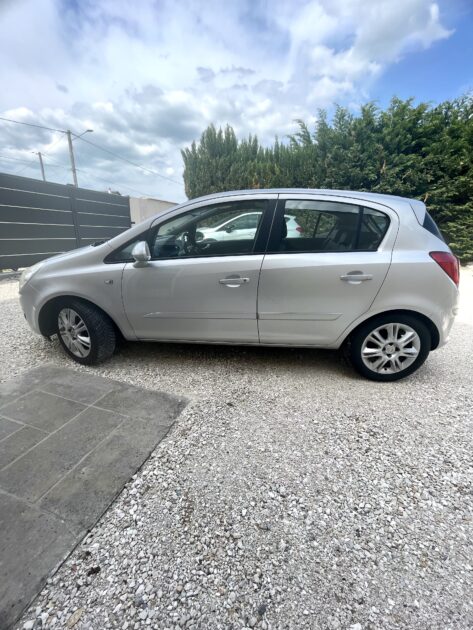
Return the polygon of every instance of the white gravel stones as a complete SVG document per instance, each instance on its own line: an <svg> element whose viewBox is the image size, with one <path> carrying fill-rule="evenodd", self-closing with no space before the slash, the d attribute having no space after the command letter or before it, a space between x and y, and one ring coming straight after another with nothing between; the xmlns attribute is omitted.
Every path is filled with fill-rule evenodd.
<svg viewBox="0 0 473 630"><path fill-rule="evenodd" d="M450 344L433 354L418 374L397 384L375 384L360 379L341 364L336 354L303 350L264 349L145 344L128 344L109 363L89 371L145 387L167 390L193 400L168 436L89 535L50 580L17 627L32 621L34 628L63 628L78 609L83 610L73 628L80 630L150 628L176 630L256 628L266 630L333 629L350 630L407 629L459 629L473 627L473 560L472 415L473 327L461 321L455 326ZM46 344L27 330L16 302L0 302L1 380L46 361L70 368L74 365L62 355L56 343Z"/></svg>

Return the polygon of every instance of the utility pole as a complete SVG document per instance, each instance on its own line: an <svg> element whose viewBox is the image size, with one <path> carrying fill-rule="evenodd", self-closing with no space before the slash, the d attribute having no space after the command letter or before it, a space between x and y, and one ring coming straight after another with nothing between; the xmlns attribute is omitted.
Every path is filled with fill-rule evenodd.
<svg viewBox="0 0 473 630"><path fill-rule="evenodd" d="M73 150L71 134L71 130L67 130L66 132L68 140L69 150L70 159L71 163L71 168L73 176L74 184L75 187L78 187L78 184L77 175L74 157Z"/></svg>
<svg viewBox="0 0 473 630"><path fill-rule="evenodd" d="M38 152L37 154L39 158L40 165L42 176L43 181L46 181L44 166L41 152Z"/></svg>

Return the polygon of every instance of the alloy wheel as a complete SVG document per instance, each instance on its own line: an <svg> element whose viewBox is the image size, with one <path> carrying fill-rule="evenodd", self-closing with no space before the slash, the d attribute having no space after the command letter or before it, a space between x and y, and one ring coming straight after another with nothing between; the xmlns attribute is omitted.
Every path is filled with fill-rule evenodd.
<svg viewBox="0 0 473 630"><path fill-rule="evenodd" d="M84 358L89 355L91 348L91 339L89 331L84 321L74 309L70 308L63 308L58 315L58 327L59 333L67 349L74 355L80 358Z"/></svg>
<svg viewBox="0 0 473 630"><path fill-rule="evenodd" d="M399 323L387 323L372 330L367 336L362 344L361 355L364 365L373 371L382 374L392 374L401 372L411 366L417 358L421 349L421 341L419 336L413 328L405 324Z"/></svg>

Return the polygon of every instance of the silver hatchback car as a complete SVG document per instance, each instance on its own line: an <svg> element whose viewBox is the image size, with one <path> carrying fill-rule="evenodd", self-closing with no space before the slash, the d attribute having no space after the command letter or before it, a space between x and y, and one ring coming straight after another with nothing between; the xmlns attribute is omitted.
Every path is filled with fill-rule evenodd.
<svg viewBox="0 0 473 630"><path fill-rule="evenodd" d="M57 335L66 353L80 364L95 364L108 358L114 353L118 336L133 340L265 345L344 349L356 370L364 376L377 381L396 381L421 367L430 352L446 342L457 310L459 265L422 202L393 196L349 191L285 189L230 192L195 199L149 219L110 240L47 259L24 271L20 284L20 301L27 320L34 331L47 337Z"/></svg>

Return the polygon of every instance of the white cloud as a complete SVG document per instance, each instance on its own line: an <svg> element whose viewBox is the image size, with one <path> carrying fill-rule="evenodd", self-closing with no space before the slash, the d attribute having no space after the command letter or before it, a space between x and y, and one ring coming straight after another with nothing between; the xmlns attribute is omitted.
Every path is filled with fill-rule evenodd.
<svg viewBox="0 0 473 630"><path fill-rule="evenodd" d="M210 122L233 125L239 134L257 133L264 143L293 132L295 117L313 121L316 109L336 102L352 104L369 95L370 86L386 67L412 51L426 48L451 34L443 25L438 5L430 0L275 0L270 6L263 0L242 0L236 3L223 3L218 0L142 1L133 4L126 0L18 0L0 3L0 63L3 89L0 95L0 112L8 117L58 128L70 128L79 133L90 127L95 131L84 138L175 180L177 184L128 165L80 140L75 141L80 184L102 189L110 186L128 193L134 190L178 200L183 199L181 148L191 143ZM46 170L58 181L71 181L68 172L51 163L67 164L67 144L56 134L21 126L2 124L3 145L0 153L17 159L32 160L31 151L44 150ZM0 169L8 170L13 162L0 162ZM27 168L23 174L34 176L34 169Z"/></svg>

